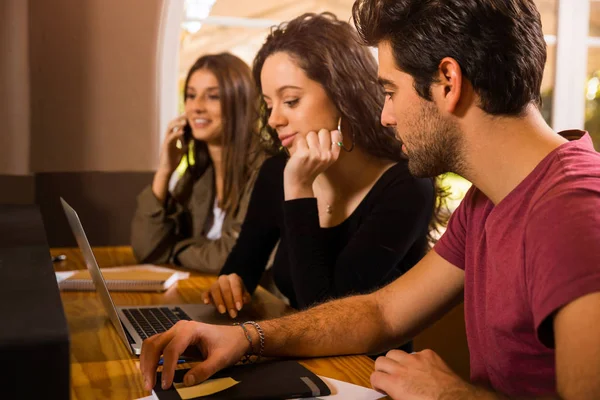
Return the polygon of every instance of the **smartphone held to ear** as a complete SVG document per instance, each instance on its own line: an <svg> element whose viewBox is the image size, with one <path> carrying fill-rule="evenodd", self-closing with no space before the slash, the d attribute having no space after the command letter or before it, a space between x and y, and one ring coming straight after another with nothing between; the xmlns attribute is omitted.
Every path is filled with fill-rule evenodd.
<svg viewBox="0 0 600 400"><path fill-rule="evenodd" d="M191 128L188 122L186 120L186 124L183 127L183 137L182 139L178 139L176 143L176 147L179 149L183 149L183 145L184 143L188 143L192 139Z"/></svg>

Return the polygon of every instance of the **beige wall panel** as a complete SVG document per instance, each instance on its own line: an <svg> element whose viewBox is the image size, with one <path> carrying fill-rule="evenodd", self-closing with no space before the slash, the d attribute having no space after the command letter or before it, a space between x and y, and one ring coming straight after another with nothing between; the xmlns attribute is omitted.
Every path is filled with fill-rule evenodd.
<svg viewBox="0 0 600 400"><path fill-rule="evenodd" d="M27 0L1 0L0 5L0 175L17 175L24 176L29 174L29 148L30 144L29 129L29 93L27 29Z"/></svg>
<svg viewBox="0 0 600 400"><path fill-rule="evenodd" d="M157 52L159 24L163 0L54 0L30 2L30 38L32 122L32 164L34 172L99 171L142 171L152 169L156 162L158 149Z"/></svg>

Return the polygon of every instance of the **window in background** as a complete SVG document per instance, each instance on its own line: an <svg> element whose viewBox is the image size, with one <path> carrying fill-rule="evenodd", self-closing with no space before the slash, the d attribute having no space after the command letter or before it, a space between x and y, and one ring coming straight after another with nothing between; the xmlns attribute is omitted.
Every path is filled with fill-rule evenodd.
<svg viewBox="0 0 600 400"><path fill-rule="evenodd" d="M202 26L202 20L208 17L213 6L216 0L185 0L184 5L184 20L182 23L182 28L184 32L191 33L195 33L199 31Z"/></svg>
<svg viewBox="0 0 600 400"><path fill-rule="evenodd" d="M181 95L185 81L186 75L188 70L197 57L190 61L188 61L186 56L190 52L187 48L190 42L203 26L203 22L210 14L212 8L217 0L184 0L184 13L181 25L179 39L179 45L180 49L179 53L180 63L178 82L179 93L178 97L179 101L178 109L181 114L183 111L183 96ZM182 60L187 61L184 69L182 69Z"/></svg>
<svg viewBox="0 0 600 400"><path fill-rule="evenodd" d="M600 150L600 47L590 47L588 54L588 79L586 83L586 93L585 128L591 135L595 145L596 150Z"/></svg>
<svg viewBox="0 0 600 400"><path fill-rule="evenodd" d="M591 135L595 145L596 150L600 150L600 1L591 1L590 6L590 21L588 43L588 51L587 78L585 92L586 99L585 118L585 128Z"/></svg>
<svg viewBox="0 0 600 400"><path fill-rule="evenodd" d="M535 3L541 16L543 32L547 43L547 59L541 88L542 100L542 115L548 124L552 124L553 97L555 78L556 63L557 21L557 14L558 0L536 0Z"/></svg>

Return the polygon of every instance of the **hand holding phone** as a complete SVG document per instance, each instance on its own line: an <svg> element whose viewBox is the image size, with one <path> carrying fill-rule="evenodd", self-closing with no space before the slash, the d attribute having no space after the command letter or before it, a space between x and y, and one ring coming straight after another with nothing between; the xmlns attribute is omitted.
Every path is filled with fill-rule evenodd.
<svg viewBox="0 0 600 400"><path fill-rule="evenodd" d="M166 176L170 176L175 170L179 164L183 155L183 142L188 138L185 138L185 132L190 130L185 128L187 124L187 118L185 114L183 114L169 123L163 144L162 143L159 159L159 166L158 171Z"/></svg>

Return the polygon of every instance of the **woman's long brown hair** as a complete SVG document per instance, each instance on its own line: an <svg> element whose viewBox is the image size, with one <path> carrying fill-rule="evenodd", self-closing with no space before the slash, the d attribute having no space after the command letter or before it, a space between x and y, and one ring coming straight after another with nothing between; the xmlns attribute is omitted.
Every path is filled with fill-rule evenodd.
<svg viewBox="0 0 600 400"><path fill-rule="evenodd" d="M252 168L257 168L256 160L261 154L257 127L258 115L258 93L249 66L239 58L229 53L220 53L200 57L189 70L183 89L184 99L188 83L192 74L198 70L205 69L214 74L218 81L223 130L222 138L223 154L222 162L224 172L223 198L220 207L228 214L237 211L243 190L252 172ZM194 162L191 166L188 159L188 169L195 178L201 177L211 163L206 143L198 140L194 139ZM186 125L185 137L192 138L190 126ZM187 158L189 146L187 140L184 146L184 153Z"/></svg>
<svg viewBox="0 0 600 400"><path fill-rule="evenodd" d="M385 97L383 89L377 80L377 64L370 50L361 44L356 32L348 23L338 20L333 14L327 12L319 14L307 13L273 28L254 60L253 73L257 86L261 87L261 72L265 61L270 55L280 52L288 54L307 75L310 79L319 83L340 112L356 144L374 157L397 161L404 159L401 148L401 144L396 138L393 128L383 126L380 119ZM448 194L434 178L436 199L428 237L430 243L434 243L440 228L446 225L448 218L445 200ZM271 153L282 147L276 133L268 124L269 117L264 99L261 99L260 129L270 137L270 147Z"/></svg>

